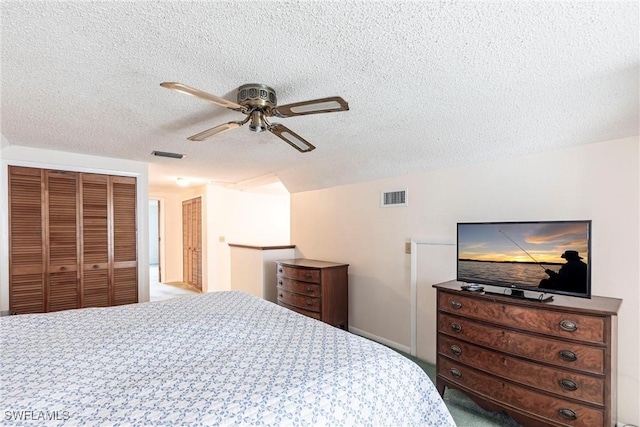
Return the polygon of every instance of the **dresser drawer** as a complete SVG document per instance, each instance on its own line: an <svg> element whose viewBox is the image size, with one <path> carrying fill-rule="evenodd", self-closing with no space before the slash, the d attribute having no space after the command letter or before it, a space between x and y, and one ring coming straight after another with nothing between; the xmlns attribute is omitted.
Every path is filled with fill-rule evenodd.
<svg viewBox="0 0 640 427"><path fill-rule="evenodd" d="M516 305L496 302L440 292L438 306L441 310L472 318L490 321L501 325L528 330L538 333L595 343L605 343L605 323L604 318L579 314L564 313L543 309L533 310L529 307L523 307Z"/></svg>
<svg viewBox="0 0 640 427"><path fill-rule="evenodd" d="M285 290L278 286L278 302L281 302L289 306L293 306L298 307L304 310L309 311L320 312L320 298L309 296L299 294Z"/></svg>
<svg viewBox="0 0 640 427"><path fill-rule="evenodd" d="M510 354L569 368L599 374L605 374L605 348L601 347L579 344L556 339L530 335L526 333L507 330L499 327L482 324L472 320L443 313L438 313L438 332L452 336L459 339L492 349Z"/></svg>
<svg viewBox="0 0 640 427"><path fill-rule="evenodd" d="M485 398L499 401L504 405L509 405L518 410L523 410L554 423L569 426L603 426L605 417L603 411L584 405L550 395L533 391L525 387L503 381L498 378L481 373L463 365L451 361L445 358L439 358L437 369L438 376L444 377L448 381L464 387Z"/></svg>
<svg viewBox="0 0 640 427"><path fill-rule="evenodd" d="M301 314L312 318L317 320L321 320L321 316L319 312L315 312L302 309L298 307L292 306L294 305L289 305L280 300L278 300L278 304L291 310Z"/></svg>
<svg viewBox="0 0 640 427"><path fill-rule="evenodd" d="M279 275L277 278L277 285L279 289L281 289L300 294L311 296L320 296L321 285L307 282L303 282L292 279L289 279Z"/></svg>
<svg viewBox="0 0 640 427"><path fill-rule="evenodd" d="M282 265L278 265L277 270L277 274L283 277L308 282L316 283L320 283L320 270L318 269L298 267L293 267Z"/></svg>
<svg viewBox="0 0 640 427"><path fill-rule="evenodd" d="M440 355L448 357L458 362L473 367L491 374L562 396L604 406L605 395L604 380L601 376L592 376L552 367L507 356L485 349L445 335L441 334L438 338L438 351Z"/></svg>

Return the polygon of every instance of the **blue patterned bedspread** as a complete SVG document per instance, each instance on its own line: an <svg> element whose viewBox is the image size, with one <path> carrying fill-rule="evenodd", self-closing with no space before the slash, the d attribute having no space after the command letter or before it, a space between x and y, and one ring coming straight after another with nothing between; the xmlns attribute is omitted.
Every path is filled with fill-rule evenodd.
<svg viewBox="0 0 640 427"><path fill-rule="evenodd" d="M45 314L1 317L0 416L2 425L176 426L180 425L377 426L454 426L454 422L431 381L416 364L384 346L298 314L243 292L230 291L117 307L84 309Z"/></svg>

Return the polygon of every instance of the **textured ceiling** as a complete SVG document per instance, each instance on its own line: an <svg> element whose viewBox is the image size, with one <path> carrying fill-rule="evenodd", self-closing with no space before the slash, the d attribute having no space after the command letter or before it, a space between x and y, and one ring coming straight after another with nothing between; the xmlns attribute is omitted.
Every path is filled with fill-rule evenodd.
<svg viewBox="0 0 640 427"><path fill-rule="evenodd" d="M637 2L509 2L305 1L35 2L2 0L1 57L2 142L149 162L151 186L172 185L177 176L244 186L280 179L290 192L303 191L637 135L639 131L639 14ZM163 81L177 81L234 101L236 87L246 83L264 83L276 89L280 104L338 95L348 101L351 111L278 119L318 148L303 155L269 133L253 133L245 126L201 143L189 142L186 137L227 121L243 119L243 115L158 86ZM155 150L185 153L185 160L159 159L150 155Z"/></svg>

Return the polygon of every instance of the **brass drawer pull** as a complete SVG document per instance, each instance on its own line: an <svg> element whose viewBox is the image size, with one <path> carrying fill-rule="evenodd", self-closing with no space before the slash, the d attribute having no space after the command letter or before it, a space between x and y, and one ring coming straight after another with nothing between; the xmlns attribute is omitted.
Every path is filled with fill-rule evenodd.
<svg viewBox="0 0 640 427"><path fill-rule="evenodd" d="M568 320L564 320L560 322L560 328L564 330L569 332L573 332L577 330L578 328L577 324L575 322Z"/></svg>
<svg viewBox="0 0 640 427"><path fill-rule="evenodd" d="M565 389L569 391L574 391L578 389L578 388L577 384L573 381L569 379L561 379L559 382L560 386Z"/></svg>
<svg viewBox="0 0 640 427"><path fill-rule="evenodd" d="M455 332L457 333L461 331L462 327L458 324L456 323L452 323L451 325L451 329Z"/></svg>
<svg viewBox="0 0 640 427"><path fill-rule="evenodd" d="M98 269L99 267L99 265L98 264L94 264L93 267L94 269Z"/></svg>
<svg viewBox="0 0 640 427"><path fill-rule="evenodd" d="M313 288L309 287L307 287L306 290L308 292L313 292Z"/></svg>
<svg viewBox="0 0 640 427"><path fill-rule="evenodd" d="M60 271L65 271L68 269L64 266L62 266L61 268L60 266Z"/></svg>
<svg viewBox="0 0 640 427"><path fill-rule="evenodd" d="M451 301L451 306L455 309L459 309L463 306L462 305L460 302L456 301Z"/></svg>
<svg viewBox="0 0 640 427"><path fill-rule="evenodd" d="M307 306L311 306L313 305L313 301L308 300L307 302L306 300L306 304Z"/></svg>
<svg viewBox="0 0 640 427"><path fill-rule="evenodd" d="M305 276L307 278L311 278L314 276L310 273L306 273Z"/></svg>
<svg viewBox="0 0 640 427"><path fill-rule="evenodd" d="M462 352L461 348L455 345L452 345L450 348L451 351L454 355L459 356Z"/></svg>
<svg viewBox="0 0 640 427"><path fill-rule="evenodd" d="M577 416L576 412L570 409L566 408L562 408L558 410L559 415L564 418L568 420L577 420Z"/></svg>
<svg viewBox="0 0 640 427"><path fill-rule="evenodd" d="M577 356L574 352L567 350L563 350L559 352L559 354L560 358L564 360L564 361L571 362L577 361L578 357Z"/></svg>
<svg viewBox="0 0 640 427"><path fill-rule="evenodd" d="M450 370L451 375L456 378L459 378L463 375L462 374L458 369L452 368Z"/></svg>

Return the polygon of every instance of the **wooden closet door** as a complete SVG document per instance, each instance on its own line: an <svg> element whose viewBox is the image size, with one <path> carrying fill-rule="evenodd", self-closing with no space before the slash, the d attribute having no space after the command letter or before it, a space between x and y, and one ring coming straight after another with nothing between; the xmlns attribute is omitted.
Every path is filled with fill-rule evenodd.
<svg viewBox="0 0 640 427"><path fill-rule="evenodd" d="M111 293L109 270L109 249L110 245L109 218L109 175L82 173L81 177L82 221L82 255L81 262L82 266L81 277L82 307L102 307L111 305L110 299Z"/></svg>
<svg viewBox="0 0 640 427"><path fill-rule="evenodd" d="M45 239L43 225L44 196L43 171L39 169L9 166L8 170L9 226L9 263L10 267L9 278L9 309L19 314L45 312Z"/></svg>
<svg viewBox="0 0 640 427"><path fill-rule="evenodd" d="M137 240L136 215L136 179L132 177L115 177L111 177L112 187L113 249L113 269L112 274L113 280L112 305L118 305L134 303L138 303Z"/></svg>
<svg viewBox="0 0 640 427"><path fill-rule="evenodd" d="M183 246L183 282L187 283L191 283L192 262L191 251L191 244L193 231L192 228L192 218L191 199L183 202L182 209Z"/></svg>
<svg viewBox="0 0 640 427"><path fill-rule="evenodd" d="M201 197L183 201L183 281L202 291L202 218Z"/></svg>
<svg viewBox="0 0 640 427"><path fill-rule="evenodd" d="M47 251L48 311L57 311L76 308L80 307L79 276L79 236L78 173L45 170L45 203L47 207L46 234L48 242Z"/></svg>

